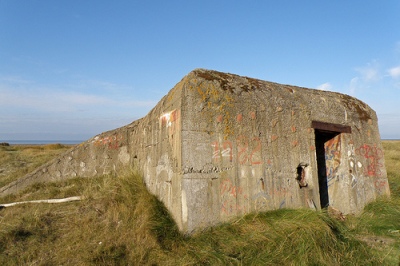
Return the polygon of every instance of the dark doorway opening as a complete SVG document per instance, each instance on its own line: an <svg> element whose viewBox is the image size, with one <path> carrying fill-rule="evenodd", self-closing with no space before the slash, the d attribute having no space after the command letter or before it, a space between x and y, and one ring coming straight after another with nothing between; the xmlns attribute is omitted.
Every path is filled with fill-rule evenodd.
<svg viewBox="0 0 400 266"><path fill-rule="evenodd" d="M325 143L341 133L323 131L319 130L315 130L315 137L316 155L317 159L318 177L319 189L321 208L328 208L329 204L328 181L326 163Z"/></svg>
<svg viewBox="0 0 400 266"><path fill-rule="evenodd" d="M351 128L348 126L339 125L313 121L312 126L315 132L315 141L316 153L318 177L319 188L320 200L320 204L321 208L327 208L329 205L328 181L327 170L327 163L326 161L327 153L325 149L325 144L330 141L334 138L341 133L351 133Z"/></svg>

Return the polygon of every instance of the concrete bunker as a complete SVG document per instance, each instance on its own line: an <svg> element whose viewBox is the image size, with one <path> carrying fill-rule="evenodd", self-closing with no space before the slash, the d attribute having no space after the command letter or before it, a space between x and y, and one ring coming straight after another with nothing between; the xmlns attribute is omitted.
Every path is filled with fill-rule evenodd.
<svg viewBox="0 0 400 266"><path fill-rule="evenodd" d="M187 233L252 212L286 208L305 208L320 209L329 205L345 213L359 213L366 204L383 195L390 195L376 115L368 105L352 97L342 94L279 84L231 74L201 69L196 69L183 78L146 116L126 126L97 135L18 180L0 189L0 195L14 193L35 182L55 181L78 176L88 177L119 172L132 167L142 173L147 188L165 204L181 230Z"/></svg>

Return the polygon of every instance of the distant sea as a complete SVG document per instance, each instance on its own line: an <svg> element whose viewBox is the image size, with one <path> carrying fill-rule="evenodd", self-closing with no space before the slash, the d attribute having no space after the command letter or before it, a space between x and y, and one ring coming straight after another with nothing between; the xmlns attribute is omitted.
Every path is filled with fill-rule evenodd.
<svg viewBox="0 0 400 266"><path fill-rule="evenodd" d="M0 143L5 142L10 144L11 145L22 145L26 144L37 145L54 144L58 143L61 144L70 145L74 145L79 144L83 142L83 140L0 140Z"/></svg>

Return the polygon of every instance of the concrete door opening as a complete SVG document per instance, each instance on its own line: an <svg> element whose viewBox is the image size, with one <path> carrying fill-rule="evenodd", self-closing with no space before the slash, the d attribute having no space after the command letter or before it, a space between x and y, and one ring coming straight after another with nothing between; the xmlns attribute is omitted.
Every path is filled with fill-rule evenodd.
<svg viewBox="0 0 400 266"><path fill-rule="evenodd" d="M329 205L328 180L327 167L327 156L325 147L325 143L333 139L341 133L335 132L323 131L319 130L315 130L316 157L317 161L318 175L319 190L320 198L320 204L321 208L327 208Z"/></svg>
<svg viewBox="0 0 400 266"><path fill-rule="evenodd" d="M315 132L315 141L318 176L319 189L320 199L320 203L321 209L326 208L330 205L329 198L329 189L328 184L330 179L331 179L336 175L335 170L337 170L340 164L340 159L341 133L351 133L351 128L348 126L339 125L313 121L312 126Z"/></svg>

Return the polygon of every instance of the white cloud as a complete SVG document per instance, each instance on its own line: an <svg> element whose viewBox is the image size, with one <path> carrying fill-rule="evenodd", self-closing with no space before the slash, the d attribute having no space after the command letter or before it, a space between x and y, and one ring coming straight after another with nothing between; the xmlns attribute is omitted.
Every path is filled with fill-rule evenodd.
<svg viewBox="0 0 400 266"><path fill-rule="evenodd" d="M367 82L370 82L379 80L381 77L380 78L379 67L380 69L378 62L375 60L363 67L359 67L355 69L360 75L360 78Z"/></svg>
<svg viewBox="0 0 400 266"><path fill-rule="evenodd" d="M388 70L389 75L393 78L395 79L400 77L400 66L396 66L398 67L394 67Z"/></svg>
<svg viewBox="0 0 400 266"><path fill-rule="evenodd" d="M380 83L384 82L385 76L381 74L381 69L380 65L377 60L373 60L364 66L355 68L355 70L358 74L350 80L349 87L349 95L355 96L356 92L361 92L373 88L377 88Z"/></svg>
<svg viewBox="0 0 400 266"><path fill-rule="evenodd" d="M351 79L349 88L350 90L350 95L354 96L359 85L359 78L357 77L355 77Z"/></svg>
<svg viewBox="0 0 400 266"><path fill-rule="evenodd" d="M328 82L326 83L324 83L318 86L317 85L317 89L321 90L328 91L332 89L332 85Z"/></svg>
<svg viewBox="0 0 400 266"><path fill-rule="evenodd" d="M33 81L24 79L18 76L12 76L8 75L10 76L0 76L0 83L21 84L20 85L24 84L23 85L35 83Z"/></svg>
<svg viewBox="0 0 400 266"><path fill-rule="evenodd" d="M379 119L379 126L382 138L399 138L400 130L399 122L400 114L396 108L396 98L398 95L398 90L400 87L400 66L396 61L392 67L388 67L388 62L384 61L373 60L361 67L354 68L356 75L349 81L348 88L349 94L360 99L370 105L377 112ZM400 56L400 41L397 45L397 52Z"/></svg>
<svg viewBox="0 0 400 266"><path fill-rule="evenodd" d="M0 85L0 103L3 107L7 106L13 109L22 108L28 108L34 111L59 112L71 111L80 106L87 106L112 104L112 100L94 95L85 94L74 92L53 91L48 89L23 89L13 90L10 88L5 88Z"/></svg>
<svg viewBox="0 0 400 266"><path fill-rule="evenodd" d="M146 100L144 101L132 99L134 97L125 97L114 92L118 91L118 85L105 82L82 82L81 84L68 89L62 88L56 86L52 87L39 86L33 82L16 77L0 77L0 107L7 107L13 110L19 109L28 109L34 112L36 111L53 113L60 112L72 112L90 109L98 109L100 113L104 112L104 108L109 107L108 109L113 111L117 110L138 108L149 109L154 106L158 102ZM93 91L93 88L99 88L94 91L100 92L106 90L108 93L95 94L87 91Z"/></svg>
<svg viewBox="0 0 400 266"><path fill-rule="evenodd" d="M145 115L150 109L156 105L157 101L136 99L134 95L127 96L127 92L110 83L83 82L70 87L40 85L36 83L16 77L0 77L0 139L22 139L26 138L49 139L84 139L101 132L125 125Z"/></svg>
<svg viewBox="0 0 400 266"><path fill-rule="evenodd" d="M111 99L95 95L79 93L80 92L58 92L56 93L50 93L49 98L57 99L62 103L71 105L96 105L111 104L114 102Z"/></svg>

